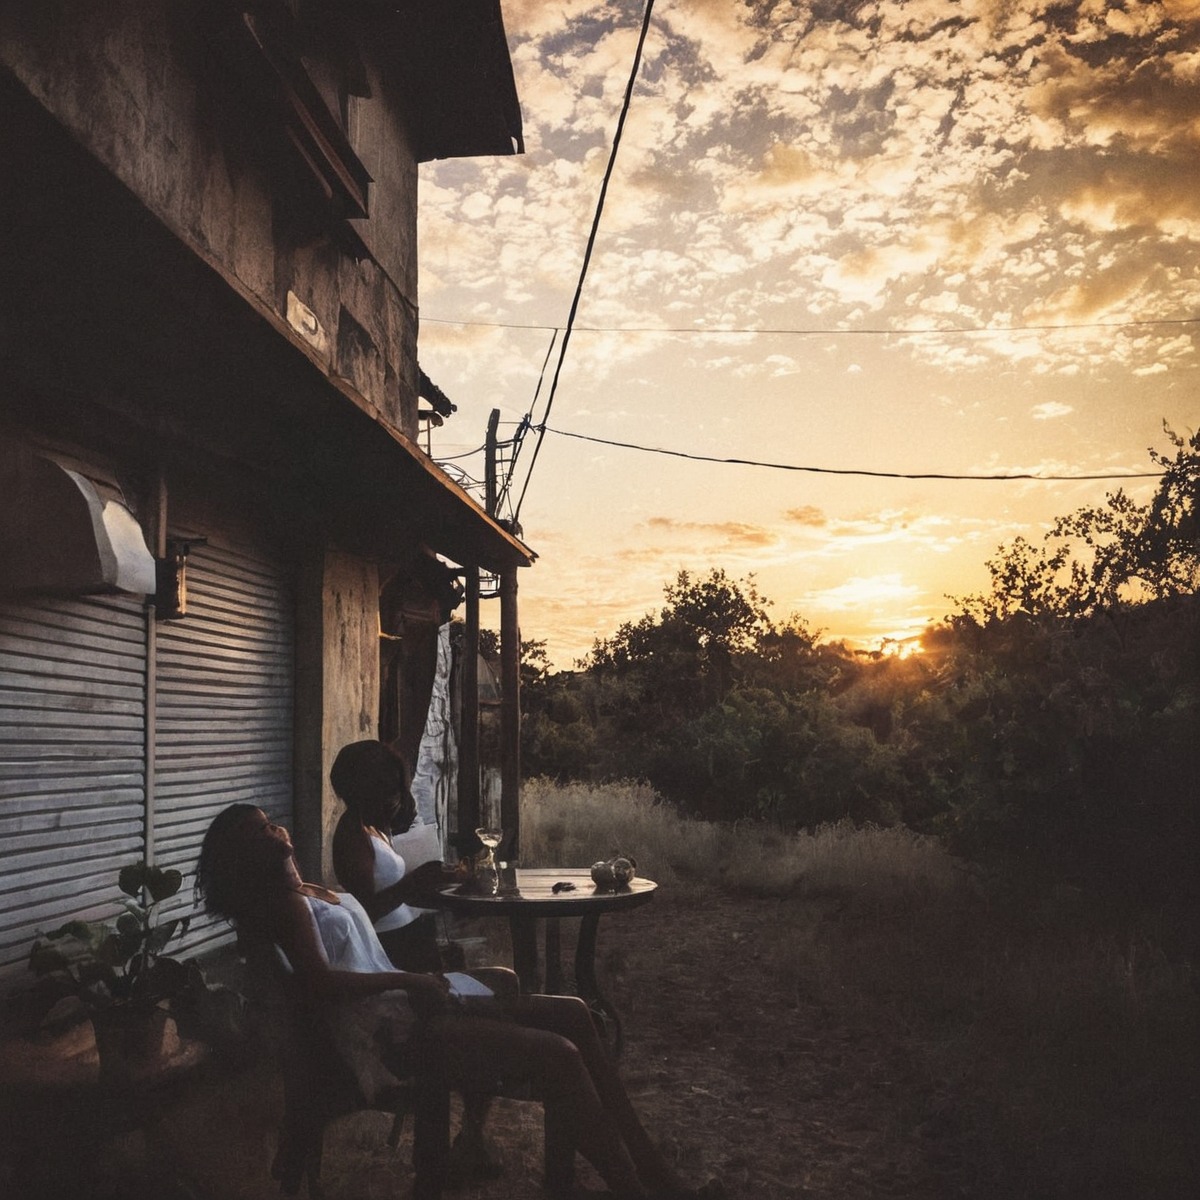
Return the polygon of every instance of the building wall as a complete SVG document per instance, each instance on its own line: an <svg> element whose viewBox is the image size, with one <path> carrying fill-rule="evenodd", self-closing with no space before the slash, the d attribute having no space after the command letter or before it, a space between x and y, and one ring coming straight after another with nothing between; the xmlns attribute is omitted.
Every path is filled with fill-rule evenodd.
<svg viewBox="0 0 1200 1200"><path fill-rule="evenodd" d="M36 4L0 4L0 62L176 235L229 277L233 284L284 321L331 375L350 384L368 404L409 436L416 436L416 166L395 84L365 53L369 95L345 97L344 130L371 175L371 216L352 224L370 253L359 262L280 204L293 190L286 172L298 170L285 132L266 104L230 69L219 69L234 7L191 0L177 3L119 0L82 4L74 0L41 0ZM313 77L322 78L321 63L313 62Z"/></svg>
<svg viewBox="0 0 1200 1200"><path fill-rule="evenodd" d="M378 737L379 671L379 577L376 565L343 553L331 552L325 556L322 588L324 625L321 699L322 711L321 749L322 793L322 878L332 883L331 841L333 829L343 808L329 784L329 772L334 757L345 743Z"/></svg>

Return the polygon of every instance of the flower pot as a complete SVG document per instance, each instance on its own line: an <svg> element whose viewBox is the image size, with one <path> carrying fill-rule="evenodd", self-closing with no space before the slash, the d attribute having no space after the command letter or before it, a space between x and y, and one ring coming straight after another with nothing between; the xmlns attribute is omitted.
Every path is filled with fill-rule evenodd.
<svg viewBox="0 0 1200 1200"><path fill-rule="evenodd" d="M167 1018L167 1010L157 1007L151 1008L118 1005L93 1013L91 1020L94 1030L102 1082L110 1084L125 1082L148 1069L162 1057Z"/></svg>

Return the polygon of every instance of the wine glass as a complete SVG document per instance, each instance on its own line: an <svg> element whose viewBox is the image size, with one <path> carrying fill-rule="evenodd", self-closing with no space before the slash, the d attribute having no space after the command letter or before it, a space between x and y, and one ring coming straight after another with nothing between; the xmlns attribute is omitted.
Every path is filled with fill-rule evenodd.
<svg viewBox="0 0 1200 1200"><path fill-rule="evenodd" d="M498 848L504 836L504 831L498 828L490 827L480 827L475 830L477 836L483 844L487 853L480 865L495 867L495 862L494 850Z"/></svg>
<svg viewBox="0 0 1200 1200"><path fill-rule="evenodd" d="M486 855L477 865L475 875L480 891L495 895L499 886L499 874L496 864L494 852L503 839L505 833L502 829L487 826L477 828L475 832L485 847Z"/></svg>

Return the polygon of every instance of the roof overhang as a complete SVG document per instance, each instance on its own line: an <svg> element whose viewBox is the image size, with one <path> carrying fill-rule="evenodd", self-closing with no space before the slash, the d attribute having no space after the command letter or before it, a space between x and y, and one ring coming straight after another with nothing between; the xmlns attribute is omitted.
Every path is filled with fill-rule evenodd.
<svg viewBox="0 0 1200 1200"><path fill-rule="evenodd" d="M395 62L412 118L412 133L417 161L524 153L522 118L499 0L364 0L359 8L370 13L384 57Z"/></svg>

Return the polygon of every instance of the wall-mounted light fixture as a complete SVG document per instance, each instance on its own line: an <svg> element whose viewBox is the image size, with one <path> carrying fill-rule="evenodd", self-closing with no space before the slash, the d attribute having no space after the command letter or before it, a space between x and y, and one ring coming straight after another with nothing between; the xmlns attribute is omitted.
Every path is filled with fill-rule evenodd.
<svg viewBox="0 0 1200 1200"><path fill-rule="evenodd" d="M198 536L186 538L166 538L166 557L156 560L156 589L154 604L157 620L176 620L185 617L187 612L187 587L186 572L188 556L194 546L206 544L207 538Z"/></svg>

